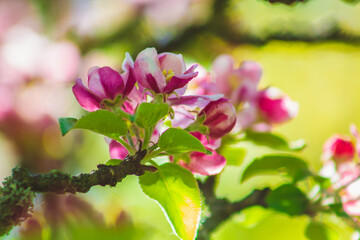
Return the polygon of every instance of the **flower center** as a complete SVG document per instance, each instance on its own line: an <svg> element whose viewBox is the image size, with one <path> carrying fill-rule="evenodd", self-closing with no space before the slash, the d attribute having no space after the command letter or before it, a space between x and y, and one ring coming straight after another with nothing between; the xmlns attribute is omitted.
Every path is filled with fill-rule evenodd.
<svg viewBox="0 0 360 240"><path fill-rule="evenodd" d="M162 72L165 77L166 82L168 83L175 74L172 69L166 70L165 68Z"/></svg>

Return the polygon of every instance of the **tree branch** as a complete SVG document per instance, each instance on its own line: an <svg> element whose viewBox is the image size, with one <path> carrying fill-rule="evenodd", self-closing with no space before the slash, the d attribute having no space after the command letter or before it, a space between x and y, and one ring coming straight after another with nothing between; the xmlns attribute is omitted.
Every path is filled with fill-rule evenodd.
<svg viewBox="0 0 360 240"><path fill-rule="evenodd" d="M51 192L59 194L80 192L85 193L89 191L92 187L97 185L104 186L116 186L117 183L122 181L126 176L131 175L141 176L147 171L153 172L157 171L156 167L139 164L146 154L146 150L137 152L134 156L128 156L118 165L111 166L100 164L97 166L97 170L92 171L91 173L81 174L77 176L72 176L68 173L64 173L58 170L53 170L46 174L32 175L25 169L21 167L15 167L12 171L12 176L6 178L0 191L0 236L7 233L16 225L30 216L29 212L33 206L32 202L35 193L44 192Z"/></svg>
<svg viewBox="0 0 360 240"><path fill-rule="evenodd" d="M203 240L210 239L210 234L224 221L228 219L231 215L244 209L253 206L257 205L261 206L266 207L265 198L270 191L269 187L262 190L256 190L250 195L244 199L240 201L232 203L225 199L217 199L214 192L215 178L216 177L212 176L207 179L205 183L200 183L199 181L199 186L204 195L204 198L208 207L210 208L211 216L205 220L205 221L199 228L197 240Z"/></svg>

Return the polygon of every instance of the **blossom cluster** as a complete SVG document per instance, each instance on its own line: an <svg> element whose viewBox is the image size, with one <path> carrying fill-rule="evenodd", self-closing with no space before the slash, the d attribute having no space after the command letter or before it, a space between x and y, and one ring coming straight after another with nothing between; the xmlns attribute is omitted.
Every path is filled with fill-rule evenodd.
<svg viewBox="0 0 360 240"><path fill-rule="evenodd" d="M196 152L170 156L170 160L175 162L197 174L208 175L218 174L226 164L226 159L215 151L220 147L222 137L233 130L236 124L242 130L252 129L259 131L269 131L274 124L282 123L297 115L297 104L288 97L275 88L257 89L262 73L261 67L256 62L243 62L239 68L234 68L234 60L229 56L220 56L215 60L213 68L213 75L206 72L197 64L187 67L181 54L176 54L167 52L158 54L155 48L147 48L138 54L134 61L131 56L127 53L122 65L122 69L120 73L109 67L92 67L88 73L87 87L84 85L81 79L77 79L73 89L74 94L80 105L86 110L91 112L101 109L105 109L116 112L121 111L131 115L135 114L137 108L142 102L166 103L169 107L168 117L158 122L151 132L150 144L155 145L161 133L170 127L179 127L186 130L203 144L208 153ZM130 153L127 145L134 146L148 142L142 140L143 133L138 129L132 129L122 141L109 140L111 158L122 159Z"/></svg>
<svg viewBox="0 0 360 240"><path fill-rule="evenodd" d="M355 125L351 125L350 129L353 139L348 136L336 134L327 140L324 145L322 158L324 163L323 167L320 171L320 175L331 179L331 187L328 189L329 193L339 193L344 210L347 214L355 216L360 216L360 168L356 159L360 156L360 135ZM326 199L331 201L331 198Z"/></svg>

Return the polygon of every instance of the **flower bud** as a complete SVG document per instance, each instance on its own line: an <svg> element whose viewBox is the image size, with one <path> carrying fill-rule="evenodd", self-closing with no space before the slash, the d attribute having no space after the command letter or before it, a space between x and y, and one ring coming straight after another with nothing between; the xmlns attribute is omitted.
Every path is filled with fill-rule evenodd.
<svg viewBox="0 0 360 240"><path fill-rule="evenodd" d="M332 159L337 163L352 161L354 156L355 150L354 144L353 143L349 137L340 135L334 135L325 142L323 149L323 159L326 160Z"/></svg>
<svg viewBox="0 0 360 240"><path fill-rule="evenodd" d="M283 93L278 89L273 87L270 87L263 90L258 93L257 101L258 107L259 112L266 122L273 124L277 124L285 122L293 118L297 115L299 106L297 102L292 101L288 96Z"/></svg>
<svg viewBox="0 0 360 240"><path fill-rule="evenodd" d="M208 137L215 138L220 138L232 130L236 122L236 114L235 109L228 99L222 98L218 100L213 101L206 105L204 109L199 113L199 117L205 116L205 120L203 123L204 126L208 127L210 132Z"/></svg>

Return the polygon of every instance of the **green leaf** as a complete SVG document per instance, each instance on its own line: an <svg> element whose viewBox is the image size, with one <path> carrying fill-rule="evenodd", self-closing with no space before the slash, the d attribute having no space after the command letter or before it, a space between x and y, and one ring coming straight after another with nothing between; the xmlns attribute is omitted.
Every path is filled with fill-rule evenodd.
<svg viewBox="0 0 360 240"><path fill-rule="evenodd" d="M167 216L168 219L179 237L184 240L190 240L195 239L200 219L201 211L201 203L200 192L196 181L192 173L176 164L172 163L166 163L158 167L158 171L154 173L148 172L139 177L141 187L145 194L159 203Z"/></svg>
<svg viewBox="0 0 360 240"><path fill-rule="evenodd" d="M247 151L246 149L238 146L225 145L225 146L221 148L221 152L220 154L224 156L226 160L226 164L232 166L237 166L241 165L246 155Z"/></svg>
<svg viewBox="0 0 360 240"><path fill-rule="evenodd" d="M289 143L282 137L273 133L264 132L260 132L246 131L244 140L250 141L257 145L270 147L271 148L279 150L292 151L298 151L302 149L306 146L304 141L302 139Z"/></svg>
<svg viewBox="0 0 360 240"><path fill-rule="evenodd" d="M299 176L303 174L307 176L309 171L306 162L300 158L295 156L289 155L266 155L259 158L255 159L252 163L247 166L242 175L241 182L243 182L250 178L254 176L261 175L276 175L282 173L284 173L289 176L293 178L301 179L303 177Z"/></svg>
<svg viewBox="0 0 360 240"><path fill-rule="evenodd" d="M135 116L135 124L140 127L143 128L148 128L152 127L156 125L158 121L167 115L169 110L168 104L164 103L141 103L137 109Z"/></svg>
<svg viewBox="0 0 360 240"><path fill-rule="evenodd" d="M320 222L315 221L311 221L307 226L305 232L305 233L309 240L327 240L329 239L327 231L326 225Z"/></svg>
<svg viewBox="0 0 360 240"><path fill-rule="evenodd" d="M59 123L62 136L65 136L66 134L67 133L72 129L78 120L75 118L59 118L58 121Z"/></svg>
<svg viewBox="0 0 360 240"><path fill-rule="evenodd" d="M83 129L92 131L103 135L112 138L115 136L117 137L126 134L128 130L125 122L122 117L112 112L105 110L97 110L99 111L92 112L86 115L81 118L76 122L74 120L59 119L60 126L64 136L68 132L73 129Z"/></svg>
<svg viewBox="0 0 360 240"><path fill-rule="evenodd" d="M295 186L291 184L283 185L269 193L265 200L268 206L280 212L286 213L290 215L299 215L304 214L307 208L309 201L304 193L299 189Z"/></svg>
<svg viewBox="0 0 360 240"><path fill-rule="evenodd" d="M182 129L178 128L170 128L164 132L160 137L158 143L160 148L170 154L190 152L191 151L196 151L206 153L206 150L202 143L195 137L186 131Z"/></svg>
<svg viewBox="0 0 360 240"><path fill-rule="evenodd" d="M110 166L113 166L118 165L123 161L119 159L111 159L107 161L103 164Z"/></svg>

